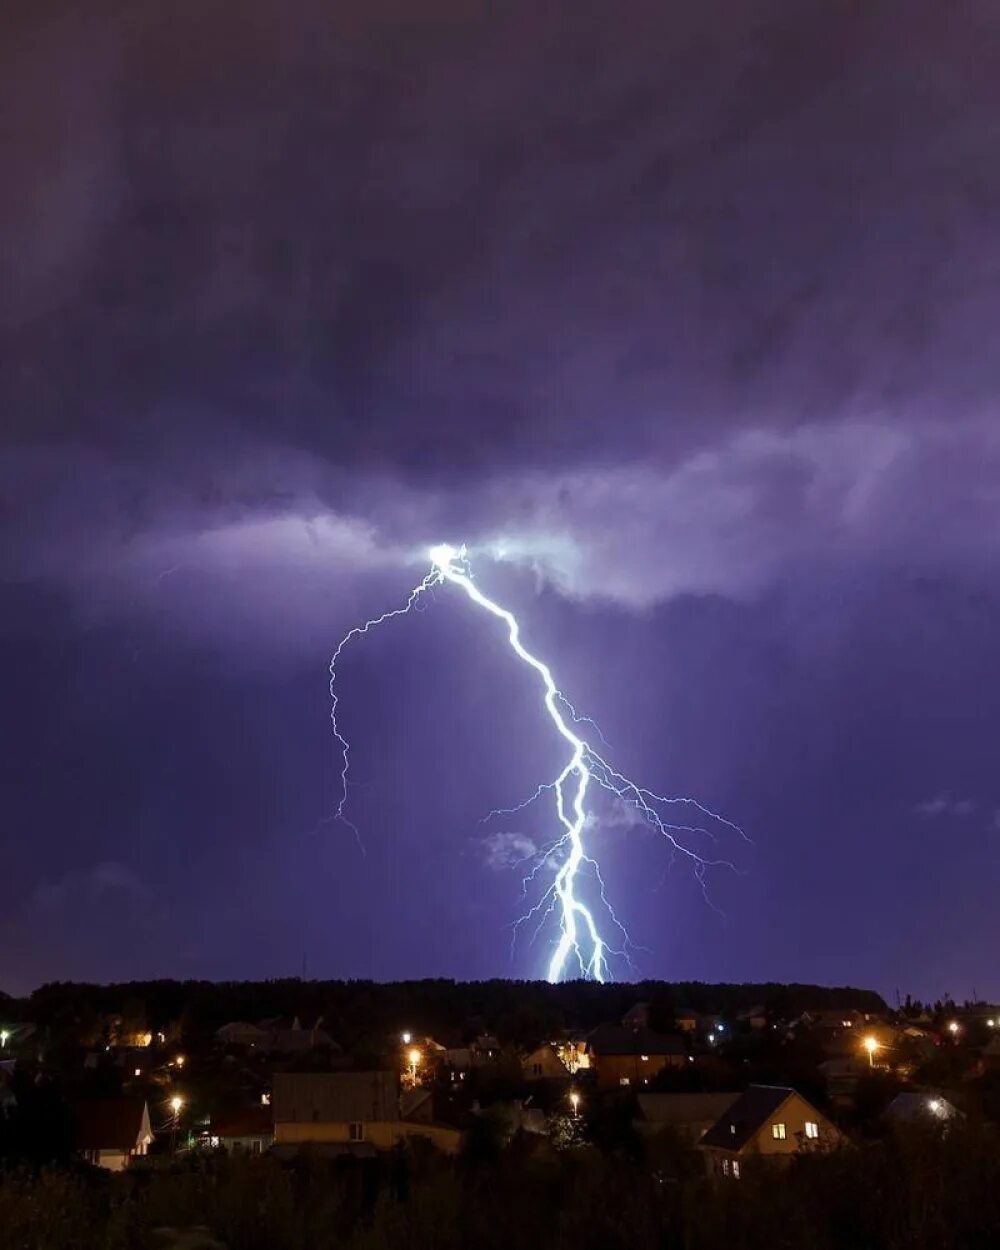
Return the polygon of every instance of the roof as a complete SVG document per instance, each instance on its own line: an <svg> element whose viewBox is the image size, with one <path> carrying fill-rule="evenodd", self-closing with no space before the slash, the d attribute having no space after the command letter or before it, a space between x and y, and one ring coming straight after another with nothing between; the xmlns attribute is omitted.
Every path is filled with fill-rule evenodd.
<svg viewBox="0 0 1000 1250"><path fill-rule="evenodd" d="M221 1113L212 1117L211 1124L211 1131L213 1135L221 1137L255 1137L273 1135L273 1117L271 1107L257 1105Z"/></svg>
<svg viewBox="0 0 1000 1250"><path fill-rule="evenodd" d="M795 1091L788 1087L751 1085L722 1115L701 1139L701 1145L734 1151L740 1151L769 1120Z"/></svg>
<svg viewBox="0 0 1000 1250"><path fill-rule="evenodd" d="M659 1034L647 1028L632 1029L617 1025L607 1024L598 1026L588 1037L588 1046L596 1056L635 1055L683 1055L685 1051L683 1040L675 1034Z"/></svg>
<svg viewBox="0 0 1000 1250"><path fill-rule="evenodd" d="M683 1126L718 1120L741 1096L735 1092L710 1093L642 1093L638 1095L639 1113L643 1120L654 1124Z"/></svg>
<svg viewBox="0 0 1000 1250"><path fill-rule="evenodd" d="M275 1073L273 1082L272 1109L275 1122L370 1122L395 1120L399 1116L397 1077L393 1071L365 1071L329 1073Z"/></svg>
<svg viewBox="0 0 1000 1250"><path fill-rule="evenodd" d="M74 1112L77 1148L81 1150L119 1150L125 1152L135 1150L144 1131L148 1131L148 1114L146 1101L141 1098L119 1098L83 1102L76 1105Z"/></svg>

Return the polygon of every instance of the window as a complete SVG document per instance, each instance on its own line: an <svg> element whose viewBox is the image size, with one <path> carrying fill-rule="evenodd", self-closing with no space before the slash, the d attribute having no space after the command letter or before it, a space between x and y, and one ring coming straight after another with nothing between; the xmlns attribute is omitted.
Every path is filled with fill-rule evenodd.
<svg viewBox="0 0 1000 1250"><path fill-rule="evenodd" d="M542 1077L542 1063L534 1063L532 1066L532 1075L535 1077Z"/></svg>
<svg viewBox="0 0 1000 1250"><path fill-rule="evenodd" d="M729 1172L729 1162L728 1158L722 1158L722 1171L723 1175L728 1176Z"/></svg>
<svg viewBox="0 0 1000 1250"><path fill-rule="evenodd" d="M259 1139L253 1139L251 1143L251 1154L262 1154L262 1141Z"/></svg>
<svg viewBox="0 0 1000 1250"><path fill-rule="evenodd" d="M731 1135L735 1135L736 1131L736 1126L733 1122L730 1125L730 1131Z"/></svg>
<svg viewBox="0 0 1000 1250"><path fill-rule="evenodd" d="M805 1135L807 1139L818 1139L819 1135L819 1130L817 1122L805 1121Z"/></svg>
<svg viewBox="0 0 1000 1250"><path fill-rule="evenodd" d="M732 1174L734 1179L740 1179L740 1164L738 1160L733 1160L732 1167Z"/></svg>
<svg viewBox="0 0 1000 1250"><path fill-rule="evenodd" d="M349 1135L349 1140L353 1142L360 1142L364 1140L364 1126L363 1122L353 1122L348 1125Z"/></svg>
<svg viewBox="0 0 1000 1250"><path fill-rule="evenodd" d="M772 1137L776 1140L786 1140L786 1126L783 1122L772 1123Z"/></svg>
<svg viewBox="0 0 1000 1250"><path fill-rule="evenodd" d="M640 1058L642 1062L648 1062L649 1060L649 1056L645 1054L641 1054Z"/></svg>
<svg viewBox="0 0 1000 1250"><path fill-rule="evenodd" d="M620 1079L620 1086L626 1087L630 1085L630 1078L626 1076L622 1076Z"/></svg>

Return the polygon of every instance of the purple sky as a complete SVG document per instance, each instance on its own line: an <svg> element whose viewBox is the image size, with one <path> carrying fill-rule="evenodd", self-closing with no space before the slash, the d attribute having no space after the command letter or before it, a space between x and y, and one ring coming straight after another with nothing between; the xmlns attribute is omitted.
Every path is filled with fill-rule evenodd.
<svg viewBox="0 0 1000 1250"><path fill-rule="evenodd" d="M743 825L753 843L719 837L740 871L709 874L710 908L690 871L652 835L605 808L590 830L615 907L631 928L639 976L846 981L930 995L999 995L997 896L1000 855L1000 420L1000 18L993 3L623 3L478 6L467 0L80 5L7 6L0 22L0 160L5 277L0 286L0 645L5 673L0 781L0 987L19 992L45 979L298 974L383 977L540 975L551 933L509 951L521 880L508 861L547 834L542 812L484 827L479 818L548 779L556 755L535 701L493 627L452 592L348 652L342 671L342 723L355 748L350 810L365 844L328 819L338 793L325 666L344 631L406 597L435 541L469 542L482 585L519 611L527 638L580 709L600 720L616 765L654 789L695 796Z"/></svg>

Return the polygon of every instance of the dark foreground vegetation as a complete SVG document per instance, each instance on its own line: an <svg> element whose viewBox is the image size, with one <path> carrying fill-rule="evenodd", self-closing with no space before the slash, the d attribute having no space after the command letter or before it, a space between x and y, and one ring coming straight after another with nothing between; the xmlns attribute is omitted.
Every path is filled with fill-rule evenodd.
<svg viewBox="0 0 1000 1250"><path fill-rule="evenodd" d="M647 1143L619 1142L612 1151L572 1145L540 1152L516 1141L500 1152L485 1138L471 1141L463 1158L448 1160L428 1150L412 1150L382 1159L334 1163L306 1159L290 1169L269 1158L194 1158L154 1171L108 1176L89 1170L5 1173L0 1178L0 1242L5 1250L123 1250L198 1244L193 1229L233 1250L521 1250L683 1250L977 1250L1000 1245L1000 1151L994 1138L973 1125L940 1135L917 1131L796 1161L787 1169L748 1166L741 1181L724 1183L706 1176L697 1156L664 1137Z"/></svg>

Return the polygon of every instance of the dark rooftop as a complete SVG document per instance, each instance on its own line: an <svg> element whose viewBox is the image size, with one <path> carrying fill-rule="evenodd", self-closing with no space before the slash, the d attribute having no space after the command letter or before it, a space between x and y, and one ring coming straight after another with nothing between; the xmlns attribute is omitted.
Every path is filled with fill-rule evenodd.
<svg viewBox="0 0 1000 1250"><path fill-rule="evenodd" d="M751 1085L706 1133L700 1144L726 1150L739 1151L767 1122L795 1091L788 1087Z"/></svg>

